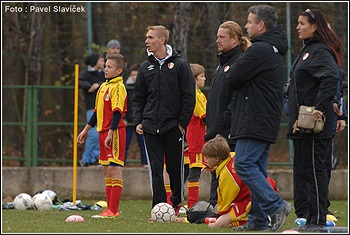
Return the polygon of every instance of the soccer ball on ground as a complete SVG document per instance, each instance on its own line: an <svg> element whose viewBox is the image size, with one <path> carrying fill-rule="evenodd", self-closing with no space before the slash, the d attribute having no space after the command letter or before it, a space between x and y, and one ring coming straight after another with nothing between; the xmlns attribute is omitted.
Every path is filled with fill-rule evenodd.
<svg viewBox="0 0 350 235"><path fill-rule="evenodd" d="M36 210L50 210L53 204L52 200L51 199L48 195L40 193L34 195L32 200L33 202L33 208Z"/></svg>
<svg viewBox="0 0 350 235"><path fill-rule="evenodd" d="M53 205L55 205L59 203L57 202L61 202L60 201L57 196L56 192L55 192L52 190L45 190L40 193L45 194L50 197L53 203Z"/></svg>
<svg viewBox="0 0 350 235"><path fill-rule="evenodd" d="M32 198L29 194L25 193L19 193L15 198L13 202L14 206L15 209L19 210L23 210L32 209Z"/></svg>
<svg viewBox="0 0 350 235"><path fill-rule="evenodd" d="M157 222L175 222L176 217L174 208L169 204L164 202L162 202L157 204L152 208L151 213L151 217L152 221Z"/></svg>

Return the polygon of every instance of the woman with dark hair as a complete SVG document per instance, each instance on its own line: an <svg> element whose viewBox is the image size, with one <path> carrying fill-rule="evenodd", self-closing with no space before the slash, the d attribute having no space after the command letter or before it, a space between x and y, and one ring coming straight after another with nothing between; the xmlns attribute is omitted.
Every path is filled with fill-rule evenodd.
<svg viewBox="0 0 350 235"><path fill-rule="evenodd" d="M326 222L328 193L328 181L326 161L327 157L327 149L331 146L334 135L333 126L334 119L333 102L334 97L337 91L337 85L339 78L339 68L343 55L341 49L341 43L339 38L332 29L326 20L322 12L315 9L307 9L299 15L297 29L299 38L303 43L303 47L299 55L292 66L290 73L290 83L288 93L289 104L288 129L287 138L292 139L294 144L294 163L293 167L294 187L294 200L295 212L298 217L307 217L307 224L303 229L309 231L317 231L326 226ZM299 105L314 106L315 108L312 114L315 120L319 122L325 120L323 131L316 133L308 131L306 132L296 127L296 122L298 118ZM307 192L307 201L303 196Z"/></svg>

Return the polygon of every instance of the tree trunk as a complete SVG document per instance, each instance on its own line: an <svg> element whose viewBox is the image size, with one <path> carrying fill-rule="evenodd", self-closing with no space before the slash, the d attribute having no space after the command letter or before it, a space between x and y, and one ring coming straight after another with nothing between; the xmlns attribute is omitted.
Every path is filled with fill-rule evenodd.
<svg viewBox="0 0 350 235"><path fill-rule="evenodd" d="M186 60L187 56L188 38L190 23L191 7L191 3L179 2L180 3L175 3L174 8L175 8L174 17L174 25L172 31L172 43L173 48L177 50L182 52L182 55Z"/></svg>

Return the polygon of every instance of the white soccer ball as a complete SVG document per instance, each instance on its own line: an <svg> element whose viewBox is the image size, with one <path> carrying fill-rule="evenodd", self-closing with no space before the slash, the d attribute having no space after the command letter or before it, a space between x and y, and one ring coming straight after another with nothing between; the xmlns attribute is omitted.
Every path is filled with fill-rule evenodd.
<svg viewBox="0 0 350 235"><path fill-rule="evenodd" d="M48 195L40 193L39 193L35 195L34 195L32 200L33 202L33 209L38 210L50 210L53 204L51 199Z"/></svg>
<svg viewBox="0 0 350 235"><path fill-rule="evenodd" d="M44 194L45 194L50 197L53 203L54 205L57 200L57 196L55 192L51 190L45 190L41 193Z"/></svg>
<svg viewBox="0 0 350 235"><path fill-rule="evenodd" d="M19 193L15 198L13 202L15 209L19 210L23 210L32 209L32 198L29 194L25 193Z"/></svg>
<svg viewBox="0 0 350 235"><path fill-rule="evenodd" d="M157 204L152 208L151 213L151 217L152 221L157 222L175 222L176 217L174 208L169 204L164 202L162 202Z"/></svg>

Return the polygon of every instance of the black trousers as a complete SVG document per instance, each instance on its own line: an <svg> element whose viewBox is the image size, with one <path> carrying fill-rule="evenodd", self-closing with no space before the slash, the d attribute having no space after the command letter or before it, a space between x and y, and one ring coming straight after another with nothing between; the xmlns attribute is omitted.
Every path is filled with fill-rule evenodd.
<svg viewBox="0 0 350 235"><path fill-rule="evenodd" d="M184 184L184 158L183 154L184 146L184 137L178 127L176 127L161 135L158 134L154 135L144 132L144 136L147 156L149 163L150 182L152 194L152 207L161 202L167 202L166 193L164 185L163 172L165 162L166 164L166 170L169 175L170 183L172 194L170 198L173 205L178 205L183 202Z"/></svg>
<svg viewBox="0 0 350 235"><path fill-rule="evenodd" d="M295 212L298 217L308 216L307 221L311 224L326 225L326 217L328 209L328 188L330 173L329 166L327 170L327 162L331 156L329 156L329 148L332 142L332 139L304 139L300 140L293 140L294 144L293 181L294 197L294 202Z"/></svg>

